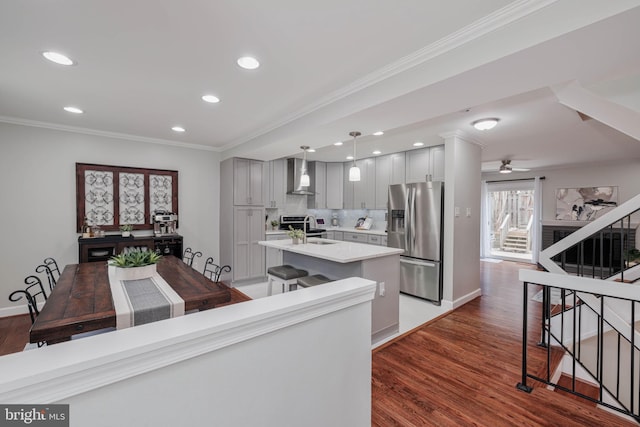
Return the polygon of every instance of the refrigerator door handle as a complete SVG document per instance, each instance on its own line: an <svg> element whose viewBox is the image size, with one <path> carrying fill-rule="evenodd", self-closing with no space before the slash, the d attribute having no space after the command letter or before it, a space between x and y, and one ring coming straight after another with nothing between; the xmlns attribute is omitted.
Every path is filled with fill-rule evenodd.
<svg viewBox="0 0 640 427"><path fill-rule="evenodd" d="M416 191L416 187L412 188L411 201L411 229L412 230L411 243L412 252L415 251L416 237Z"/></svg>
<svg viewBox="0 0 640 427"><path fill-rule="evenodd" d="M410 191L407 191L405 201L405 209L404 213L405 217L404 219L405 223L404 232L404 249L407 254L410 253L409 241L411 232L413 231L410 226L411 222L411 213L409 209L410 207Z"/></svg>
<svg viewBox="0 0 640 427"><path fill-rule="evenodd" d="M435 267L436 265L435 263L422 261L414 261L401 258L400 261L400 263L408 264L413 265L423 266L430 267Z"/></svg>

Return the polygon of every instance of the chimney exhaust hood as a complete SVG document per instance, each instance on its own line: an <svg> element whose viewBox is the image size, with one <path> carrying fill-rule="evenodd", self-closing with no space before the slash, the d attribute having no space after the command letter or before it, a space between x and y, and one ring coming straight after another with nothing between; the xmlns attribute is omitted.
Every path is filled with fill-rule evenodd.
<svg viewBox="0 0 640 427"><path fill-rule="evenodd" d="M301 177L306 170L307 172L307 163L305 159L291 158L287 158L287 194L298 195L313 195L315 194L306 188L301 186Z"/></svg>

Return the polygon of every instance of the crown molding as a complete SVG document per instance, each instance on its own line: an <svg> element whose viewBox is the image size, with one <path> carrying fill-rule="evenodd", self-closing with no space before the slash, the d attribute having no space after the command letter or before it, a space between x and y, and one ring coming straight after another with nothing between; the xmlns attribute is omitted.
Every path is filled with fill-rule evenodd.
<svg viewBox="0 0 640 427"><path fill-rule="evenodd" d="M469 134L468 132L459 129L454 131L444 132L437 135L445 140L452 138L459 139L472 144L477 145L482 148L486 148L486 144L479 139Z"/></svg>
<svg viewBox="0 0 640 427"><path fill-rule="evenodd" d="M92 129L51 123L11 117L5 116L0 116L0 122L24 126L42 128L75 133L119 139L155 144L208 151L220 152L221 150L213 147L176 141L153 138L114 132L104 131Z"/></svg>
<svg viewBox="0 0 640 427"><path fill-rule="evenodd" d="M485 16L474 22L396 61L378 69L342 88L332 92L298 111L281 119L246 136L235 140L223 146L222 151L233 148L288 124L318 110L376 84L413 68L508 25L540 10L558 1L559 0L517 0L489 15Z"/></svg>

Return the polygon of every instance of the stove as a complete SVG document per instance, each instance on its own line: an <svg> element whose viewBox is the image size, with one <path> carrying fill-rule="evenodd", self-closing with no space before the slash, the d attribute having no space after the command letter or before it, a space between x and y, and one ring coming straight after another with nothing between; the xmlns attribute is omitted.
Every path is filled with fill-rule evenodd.
<svg viewBox="0 0 640 427"><path fill-rule="evenodd" d="M299 229L301 230L305 228L304 220L306 215L282 215L280 218L280 230L289 230L290 225L293 229ZM312 227L310 226L315 224L312 216L307 221L306 227L306 231L307 237L320 237L325 238L327 237L327 233L325 229Z"/></svg>

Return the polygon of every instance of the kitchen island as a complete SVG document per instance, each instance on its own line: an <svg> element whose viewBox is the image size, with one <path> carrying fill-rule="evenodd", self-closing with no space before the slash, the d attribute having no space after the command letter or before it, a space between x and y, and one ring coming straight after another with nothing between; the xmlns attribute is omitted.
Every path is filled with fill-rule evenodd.
<svg viewBox="0 0 640 427"><path fill-rule="evenodd" d="M398 332L399 326L399 293L400 271L399 257L403 250L381 246L316 238L310 238L307 243L293 244L291 239L281 240L260 241L260 245L283 251L283 263L308 271L309 275L321 274L333 280L343 279L350 277L360 277L376 281L377 287L374 299L372 303L372 344L382 340Z"/></svg>

